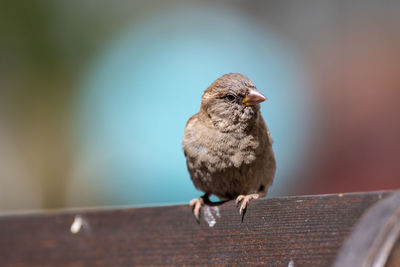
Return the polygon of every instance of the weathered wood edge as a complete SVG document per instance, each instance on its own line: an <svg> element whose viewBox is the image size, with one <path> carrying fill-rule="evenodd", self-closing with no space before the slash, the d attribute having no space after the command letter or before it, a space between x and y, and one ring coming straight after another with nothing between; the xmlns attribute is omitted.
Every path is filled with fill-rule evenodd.
<svg viewBox="0 0 400 267"><path fill-rule="evenodd" d="M188 207L190 199L185 203L159 203L153 204L151 203L128 205L93 206L76 207L53 209L15 210L16 211L0 211L0 219L10 217L41 216L63 214L73 214L83 212L104 212L120 210L122 211L129 210L156 209L161 208ZM356 192L346 193L325 194L311 195L298 195L274 197L267 197L256 200L259 201L288 200L309 199L322 199L332 197L336 197L367 196L378 196L380 199L397 190L381 190L379 191ZM218 206L222 208L232 202L227 202Z"/></svg>

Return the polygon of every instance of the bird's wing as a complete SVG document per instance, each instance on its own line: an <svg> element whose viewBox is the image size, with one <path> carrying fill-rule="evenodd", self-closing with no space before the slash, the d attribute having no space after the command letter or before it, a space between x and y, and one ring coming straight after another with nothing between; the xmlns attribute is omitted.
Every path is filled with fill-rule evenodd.
<svg viewBox="0 0 400 267"><path fill-rule="evenodd" d="M267 132L269 143L272 145L274 141L273 138L272 138L269 130L267 126Z"/></svg>
<svg viewBox="0 0 400 267"><path fill-rule="evenodd" d="M195 114L189 118L189 119L186 124L185 129L186 131L186 129L190 123L194 121L196 118L197 120L198 114L197 112L196 114Z"/></svg>
<svg viewBox="0 0 400 267"><path fill-rule="evenodd" d="M191 143L192 139L192 129L194 126L194 124L198 117L198 113L190 117L186 124L183 138L182 143L182 145L185 157L187 157L187 152L188 154L187 148L191 146L188 145Z"/></svg>

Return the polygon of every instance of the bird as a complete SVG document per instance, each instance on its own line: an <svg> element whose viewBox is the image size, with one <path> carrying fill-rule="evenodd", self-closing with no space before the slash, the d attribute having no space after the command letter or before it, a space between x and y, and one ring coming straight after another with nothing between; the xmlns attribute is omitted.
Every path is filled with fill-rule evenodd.
<svg viewBox="0 0 400 267"><path fill-rule="evenodd" d="M272 185L276 169L276 163L274 153L272 149L273 139L260 111L260 103L267 99L255 86L247 76L239 73L228 73L215 80L203 93L199 112L189 118L186 125L182 141L183 152L186 158L187 168L194 186L206 194L190 201L194 216L199 223L201 206L210 203L209 196L214 195L223 201L236 199L236 205L239 209L239 213L243 216L250 201L266 195L269 187Z"/></svg>

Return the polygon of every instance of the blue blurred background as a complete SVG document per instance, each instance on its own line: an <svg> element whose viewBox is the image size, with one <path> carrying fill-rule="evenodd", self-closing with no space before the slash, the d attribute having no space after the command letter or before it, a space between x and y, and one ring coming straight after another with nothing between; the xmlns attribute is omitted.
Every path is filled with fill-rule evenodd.
<svg viewBox="0 0 400 267"><path fill-rule="evenodd" d="M1 42L0 55L0 211L87 206L122 205L152 205L185 203L201 194L191 183L181 147L181 140L187 119L199 110L202 93L213 81L225 73L239 72L248 76L269 99L262 106L262 113L272 133L278 166L276 178L268 196L326 193L400 188L397 139L400 133L398 123L400 93L399 22L400 5L394 2L378 5L371 1L303 1L113 1L87 1L32 1L25 3L6 1L0 11Z"/></svg>

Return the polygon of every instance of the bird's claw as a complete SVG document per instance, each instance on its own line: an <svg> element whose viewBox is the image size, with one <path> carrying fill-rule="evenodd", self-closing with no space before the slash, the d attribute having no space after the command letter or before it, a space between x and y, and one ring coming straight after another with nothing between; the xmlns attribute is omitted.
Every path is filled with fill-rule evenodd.
<svg viewBox="0 0 400 267"><path fill-rule="evenodd" d="M198 222L199 222L200 214L200 210L202 206L204 203L203 197L199 197L201 198L193 199L191 200L189 204L193 209L193 213L197 221Z"/></svg>
<svg viewBox="0 0 400 267"><path fill-rule="evenodd" d="M247 208L247 203L248 205L249 199L248 200L247 196L243 195L239 195L236 200L236 206L238 207L240 203L240 206L239 211L240 215L242 215L244 210Z"/></svg>
<svg viewBox="0 0 400 267"><path fill-rule="evenodd" d="M243 212L246 210L247 206L252 199L256 199L260 196L257 194L251 194L249 195L239 195L236 199L236 206L239 206L240 203L240 206L239 211L240 215L243 215Z"/></svg>

